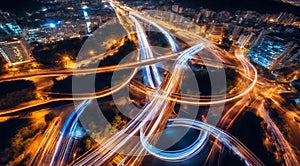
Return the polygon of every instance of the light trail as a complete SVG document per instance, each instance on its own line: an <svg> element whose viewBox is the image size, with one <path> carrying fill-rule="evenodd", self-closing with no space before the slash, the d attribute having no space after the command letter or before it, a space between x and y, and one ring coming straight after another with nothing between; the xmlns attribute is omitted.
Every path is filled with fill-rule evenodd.
<svg viewBox="0 0 300 166"><path fill-rule="evenodd" d="M221 130L210 125L209 124L194 120L188 119L176 118L178 119L170 119L167 124L167 127L184 127L191 128L196 130L205 131L216 138L217 139L228 148L231 150L243 160L244 160L245 164L250 166L251 165L261 166L265 165L260 161L260 159L255 156L250 150L237 139Z"/></svg>
<svg viewBox="0 0 300 166"><path fill-rule="evenodd" d="M82 75L99 73L112 72L122 70L130 69L134 69L138 67L142 67L142 66L155 64L166 60L170 60L176 58L180 53L181 52L153 58L142 60L135 62L131 62L124 64L115 65L102 67L98 68L78 69L71 69L57 70L51 71L47 70L45 71L41 71L37 73L25 73L25 74L8 77L0 77L0 83L3 82L18 80L22 79L26 79L42 77L42 78L49 77L55 77L67 75L74 75L74 76L78 75ZM218 68L219 66L215 64L213 64L213 62L209 63L206 61L205 65ZM234 66L228 64L227 66L225 63L225 67L229 67L233 68Z"/></svg>
<svg viewBox="0 0 300 166"><path fill-rule="evenodd" d="M187 104L207 105L219 104L228 102L236 100L249 93L253 88L257 81L257 71L255 67L247 60L246 60L244 56L240 54L236 54L237 59L242 63L243 67L246 72L244 75L252 80L252 83L243 91L237 92L237 94L233 95L230 97L222 100L208 101L188 101L182 102L182 100L180 100L172 98L167 98L170 100ZM131 12L129 13L153 25L162 31L163 33L171 44L172 48L172 50L176 50L177 46L176 47L177 43L173 40L175 39L163 28L157 24L139 15L134 12ZM205 48L210 48L213 46L209 46ZM213 50L215 49L210 49ZM251 75L253 74L254 76ZM212 99L214 98L213 96Z"/></svg>
<svg viewBox="0 0 300 166"><path fill-rule="evenodd" d="M69 155L67 150L70 150L72 138L70 136L74 131L76 126L78 122L78 119L88 105L92 100L90 99L85 99L80 105L76 107L76 108L69 117L68 119L64 125L60 138L58 142L58 146L55 151L53 158L51 162L51 165L63 165L66 160L66 159ZM135 68L135 69L131 74L126 80L110 89L105 90L101 92L101 96L107 96L117 92L118 91L125 87L133 78L137 72L137 68ZM65 143L61 145L62 141L63 142ZM98 97L102 98L99 96L98 96Z"/></svg>
<svg viewBox="0 0 300 166"><path fill-rule="evenodd" d="M60 118L55 118L54 120L49 127L45 132L46 133L38 148L38 149L32 158L29 163L29 165L41 165L44 160L40 160L48 153L50 152L48 151L53 144L50 143L53 143L55 139L56 141L57 136L57 132L58 124L61 120Z"/></svg>
<svg viewBox="0 0 300 166"><path fill-rule="evenodd" d="M159 151L152 146L153 145L148 144L148 142L143 140L142 143L147 150L153 155L162 159L172 159L172 158L172 156L174 160L176 160L176 155L179 156L184 156L184 152L189 152L185 150L181 151L173 152L173 157L172 154L172 152L163 152ZM254 80L252 84L249 88L250 89L246 89L244 93L241 94L241 96L236 96L231 99L233 100L236 98L238 98L245 95L246 94L252 89L256 82L257 78L257 73L255 68L248 62L248 63L245 61L240 61L244 64L250 65L251 66L255 74L253 75L255 75L253 80ZM144 138L144 132L141 128L140 132L141 138ZM246 68L247 74L251 74L250 73L248 66L245 65L244 68ZM194 149L200 149L201 145L201 143L199 144L196 144L194 141L194 147L196 147L196 145L198 145L200 146ZM255 162L256 164L260 162L258 159L259 162ZM147 149L146 147L152 147ZM241 153L237 151L235 151L238 153ZM149 130L152 131L153 131L153 129ZM190 150L192 150L188 148L186 148ZM259 165L263 165L262 163ZM191 151L193 152L195 152L195 151ZM124 163L124 161L121 162ZM190 155L185 155L188 156ZM193 147L192 145L191 147ZM179 159L178 157L177 159ZM159 119L158 120L159 122Z"/></svg>
<svg viewBox="0 0 300 166"><path fill-rule="evenodd" d="M269 130L271 130L271 135L278 149L283 153L283 157L286 165L289 166L299 165L299 163L296 156L294 151L291 147L289 143L288 143L279 129L268 114L263 104L264 104L264 100L258 98L257 100L261 101L261 103L259 107L259 115L267 122Z"/></svg>
<svg viewBox="0 0 300 166"><path fill-rule="evenodd" d="M135 22L137 30L139 40L139 44L141 49L140 54L141 52L141 59L144 59L153 58L153 55L151 51L150 46L148 42L144 31L143 30L143 29L136 19L133 17L130 18ZM151 88L155 88L161 84L161 76L159 76L157 69L155 65L150 65L152 66L147 66L145 67L146 71L146 79L148 82ZM83 108L82 112L78 113L75 119L73 118L69 119L71 118L67 119L72 121L71 122L68 121L66 122L65 126L69 127L70 126L69 122L70 124L72 122L71 129L65 132L68 132L68 134L74 130L75 125L77 122L80 115L84 110ZM67 151L65 150L63 153L61 158L54 157L54 159L59 166L60 164L60 162L66 161L67 153ZM64 149L68 149L69 149L70 145L70 139L68 139L67 144ZM151 68L154 74L154 78L152 77L151 76L150 70ZM61 152L56 152L55 155L59 155L59 157L61 156ZM62 139L66 136L64 134L61 135ZM152 78L150 79L149 80L149 75ZM70 117L74 116L73 113L72 114ZM88 100L86 100L82 103L84 103ZM74 111L75 113L79 111ZM63 133L64 133L64 127L63 129Z"/></svg>
<svg viewBox="0 0 300 166"><path fill-rule="evenodd" d="M140 134L141 142L144 148L153 155L162 159L170 161L174 161L185 160L192 157L198 153L206 143L208 137L206 132L201 132L195 142L189 146L183 149L176 151L161 151L156 148L149 143L145 137L145 131L143 127L140 130ZM131 12L130 15L133 15L138 18L149 23L159 29L163 34L166 38L170 44L173 52L177 52L177 51L181 50L181 48L178 44L173 36L163 28L157 24L140 16L140 15ZM135 153L134 152L135 156L139 156L143 153L143 149L141 147L137 147L137 149ZM143 31L137 20L130 16L139 27L136 27ZM193 55L197 53L195 52L190 51L192 52L187 51L186 55ZM185 63L188 61L184 59ZM164 99L167 97L163 95ZM121 162L125 162L127 160L125 160ZM142 34L140 35L146 35L144 34L146 33Z"/></svg>
<svg viewBox="0 0 300 166"><path fill-rule="evenodd" d="M51 162L50 165L64 165L67 160L66 160L68 153L67 155L70 146L71 140L71 134L75 129L77 123L80 116L84 111L86 107L90 104L92 100L86 100L76 107L76 108L68 118L65 123L61 131L59 139L57 143L53 157Z"/></svg>
<svg viewBox="0 0 300 166"><path fill-rule="evenodd" d="M195 54L200 51L205 47L202 43L198 45L194 46L187 50L183 51L182 55L178 57L177 62L174 66L172 70L174 71L169 80L162 85L159 91L163 94L154 95L150 103L143 108L138 115L121 130L112 138L105 142L101 143L101 146L88 152L87 156L81 158L77 161L75 161L74 165L100 165L105 163L113 157L115 152L122 151L121 149L126 149L127 143L131 141L136 134L140 131L141 127L145 127L146 125L152 128L146 128L148 135L153 135L163 127L169 116L168 116L172 111L172 104L167 100L162 100L159 96L163 95L163 96L167 97L171 92L175 90L178 85L177 81L181 79L185 67L183 67L188 58L193 54ZM138 162L139 158L138 156L134 162ZM147 125L148 121L152 123ZM131 152L133 148L131 146L130 150Z"/></svg>
<svg viewBox="0 0 300 166"><path fill-rule="evenodd" d="M135 12L130 12L130 15L132 15L150 24L155 27L160 31L161 31L166 38L170 45L171 45L172 51L173 52L177 52L181 50L181 49L180 45L176 42L175 38L167 31L159 25L156 23L150 20L143 17L137 13Z"/></svg>
<svg viewBox="0 0 300 166"><path fill-rule="evenodd" d="M200 132L199 136L198 137L192 144L188 146L183 149L171 151L167 150L161 150L157 148L156 148L148 142L146 137L145 134L144 128L141 128L140 133L140 139L143 146L148 152L159 159L171 162L177 162L186 160L193 157L199 153L203 148L208 140L208 136L207 132ZM165 126L168 127L172 127L170 126Z"/></svg>
<svg viewBox="0 0 300 166"><path fill-rule="evenodd" d="M102 91L94 93L89 93L80 95L72 94L62 94L63 97L50 99L46 101L32 105L28 105L28 106L15 109L11 110L2 111L0 112L0 116L2 116L19 112L29 109L37 107L55 102L64 101L71 101L80 100L78 101L84 100L95 99L109 96L110 95L117 92L123 88L130 82L137 72L137 68L131 73L132 74L128 77L122 82L118 84L111 88L106 89ZM47 93L50 94L57 94L55 93ZM70 97L64 97L68 95Z"/></svg>
<svg viewBox="0 0 300 166"><path fill-rule="evenodd" d="M154 57L148 41L147 37L143 28L139 22L132 16L130 14L129 18L134 21L134 22L136 26L136 30L138 38L138 40L140 48L140 53L141 59L147 59L152 58ZM144 76L144 80L145 84L149 86L154 89L158 87L161 83L162 81L162 77L157 69L156 65L152 64L154 65L147 66L149 65L143 67L143 69L145 72ZM153 73L153 77L152 75Z"/></svg>
<svg viewBox="0 0 300 166"><path fill-rule="evenodd" d="M25 79L37 77L44 77L42 78L49 77L54 77L68 75L82 75L91 74L102 73L118 71L120 70L133 69L147 65L151 65L165 60L169 60L178 57L179 53L175 53L166 56L151 58L152 59L147 59L134 62L131 62L124 64L115 65L102 67L98 68L78 69L67 69L63 70L49 71L49 70L41 72L35 73L28 73L17 76L9 77L5 78L1 78L0 83L3 82L12 81L21 79Z"/></svg>

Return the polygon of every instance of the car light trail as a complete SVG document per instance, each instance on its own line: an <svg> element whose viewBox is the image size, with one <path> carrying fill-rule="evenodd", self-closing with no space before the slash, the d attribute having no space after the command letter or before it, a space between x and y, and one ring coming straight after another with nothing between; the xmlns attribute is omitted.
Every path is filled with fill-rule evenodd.
<svg viewBox="0 0 300 166"><path fill-rule="evenodd" d="M177 162L181 161L186 160L193 157L199 153L205 145L208 139L208 135L207 132L200 132L199 136L198 137L192 144L187 147L186 147L183 149L171 151L165 150L161 150L157 148L156 148L147 141L147 136L146 138L144 128L141 128L140 133L140 139L143 146L148 152L159 159L171 162ZM170 127L172 126L168 126L166 127Z"/></svg>
<svg viewBox="0 0 300 166"><path fill-rule="evenodd" d="M66 121L61 131L59 139L57 143L57 145L50 165L59 165L65 164L62 162L66 161L67 154L67 150L69 150L71 139L71 134L74 130L76 126L78 119L80 116L84 111L86 107L90 104L92 100L86 100L76 107L76 108L69 117Z"/></svg>
<svg viewBox="0 0 300 166"><path fill-rule="evenodd" d="M184 64L186 63L187 57L191 57L190 53L196 53L200 51L204 48L204 44L200 44L190 48L182 53L182 55L177 58L176 63L173 68L174 71L169 80L165 84L163 89L159 90L163 94L157 93L159 94L154 95L150 103L144 107L141 111L132 121L127 124L125 128L121 130L112 138L107 141L102 143L103 148L101 146L89 153L87 157L83 158L73 164L78 165L86 165L84 164L93 165L100 165L106 163L110 158L114 156L114 153L124 148L131 139L140 131L141 127L145 127L149 120L152 121L150 132L146 132L150 135L155 134L157 130L165 125L161 124L169 118L166 115L170 114L171 110L170 104L167 99L162 100L159 96L163 96L167 97L174 89L177 85L177 80L180 80L184 70Z"/></svg>
<svg viewBox="0 0 300 166"><path fill-rule="evenodd" d="M149 43L146 35L144 30L141 25L133 16L129 16L131 20L133 20L136 26L136 30L138 38L138 40L140 48L140 53L141 59L147 59L152 58L154 57ZM159 73L157 69L156 65L149 65L151 66L147 66L143 67L143 68L145 72L144 77L144 81L146 84L147 85L154 89L158 87L161 83L162 81L162 77ZM153 77L152 75L153 73Z"/></svg>
<svg viewBox="0 0 300 166"><path fill-rule="evenodd" d="M208 124L202 122L189 119L184 119L178 118L176 119L170 119L167 124L167 127L185 127L208 132L208 133L216 138L223 144L237 155L244 161L246 165L252 165L263 166L264 164L246 147L237 139L231 136L223 131Z"/></svg>
<svg viewBox="0 0 300 166"><path fill-rule="evenodd" d="M156 23L145 18L138 14L139 13L134 12L130 12L130 15L132 15L150 24L155 27L161 32L164 34L162 35L164 35L171 46L172 48L172 52L177 52L181 50L181 48L177 42L176 41L174 37L167 31Z"/></svg>

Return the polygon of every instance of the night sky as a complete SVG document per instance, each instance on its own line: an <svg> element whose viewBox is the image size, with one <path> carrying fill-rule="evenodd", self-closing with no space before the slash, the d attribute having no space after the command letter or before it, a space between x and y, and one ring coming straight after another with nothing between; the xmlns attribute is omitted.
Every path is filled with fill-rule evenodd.
<svg viewBox="0 0 300 166"><path fill-rule="evenodd" d="M223 10L228 10L232 12L236 11L237 10L252 10L257 11L261 13L279 13L283 11L284 12L292 13L298 16L300 16L300 7L292 6L293 5L283 3L278 0L175 0L184 3L185 5L193 7L198 6L202 6L205 8L207 8L218 11ZM0 0L0 9L4 10L5 11L13 12L19 14L23 12L25 11L23 10L29 11L35 8L39 7L39 5L35 2L39 0Z"/></svg>
<svg viewBox="0 0 300 166"><path fill-rule="evenodd" d="M0 9L4 11L12 12L18 14L19 14L25 11L30 11L38 7L38 4L36 0L0 0Z"/></svg>

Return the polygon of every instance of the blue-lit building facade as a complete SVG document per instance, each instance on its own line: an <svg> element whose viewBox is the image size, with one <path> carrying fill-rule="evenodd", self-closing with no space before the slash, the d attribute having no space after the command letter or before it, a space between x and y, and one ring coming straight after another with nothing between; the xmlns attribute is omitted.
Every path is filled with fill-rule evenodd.
<svg viewBox="0 0 300 166"><path fill-rule="evenodd" d="M22 34L22 30L18 24L17 24L15 20L11 19L10 14L6 12L2 12L0 9L0 31L1 31L8 35L18 35Z"/></svg>
<svg viewBox="0 0 300 166"><path fill-rule="evenodd" d="M11 22L11 23L0 24L0 29L4 31L6 34L13 35L18 35L22 34L22 30L18 24L14 23Z"/></svg>
<svg viewBox="0 0 300 166"><path fill-rule="evenodd" d="M282 68L287 67L290 65L294 65L295 63L299 63L300 52L299 49L299 43L298 43L294 41L298 41L293 38L291 40L290 36L286 36L281 34L268 34L263 37L258 43L258 44L254 46L250 49L248 53L248 57L255 63L264 68L273 71Z"/></svg>

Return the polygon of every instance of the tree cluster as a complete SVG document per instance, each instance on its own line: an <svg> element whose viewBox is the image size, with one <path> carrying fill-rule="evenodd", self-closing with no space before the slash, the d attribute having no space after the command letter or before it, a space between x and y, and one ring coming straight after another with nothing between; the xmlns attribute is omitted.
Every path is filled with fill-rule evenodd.
<svg viewBox="0 0 300 166"><path fill-rule="evenodd" d="M1 92L0 97L0 109L5 109L13 107L17 105L22 102L29 101L33 99L35 99L36 95L35 90L36 88L33 82L32 81L22 80L16 80L18 81L13 81L0 83L0 88Z"/></svg>

